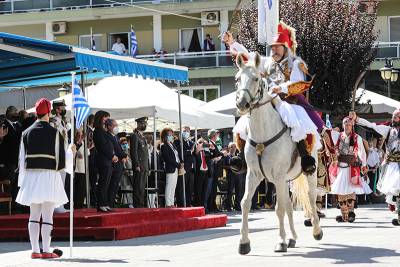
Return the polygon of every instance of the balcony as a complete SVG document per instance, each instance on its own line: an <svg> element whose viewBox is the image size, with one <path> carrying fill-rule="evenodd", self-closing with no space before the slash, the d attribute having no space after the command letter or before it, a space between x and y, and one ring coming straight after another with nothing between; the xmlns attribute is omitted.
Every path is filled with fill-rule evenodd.
<svg viewBox="0 0 400 267"><path fill-rule="evenodd" d="M40 12L62 10L70 10L90 8L116 7L133 4L150 4L173 3L180 3L197 1L199 0L117 0L113 1L101 0L6 0L0 2L0 14L22 13L29 12Z"/></svg>
<svg viewBox="0 0 400 267"><path fill-rule="evenodd" d="M377 49L377 54L375 59L378 60L384 59L387 58L400 59L400 42L378 42L380 43L376 43L374 47Z"/></svg>
<svg viewBox="0 0 400 267"><path fill-rule="evenodd" d="M198 52L178 53L174 53L159 55L141 55L137 56L138 59L142 59L146 60L155 61L171 64L185 66L191 69L217 68L226 67L232 67L233 65L231 56L229 51L210 51L206 52Z"/></svg>

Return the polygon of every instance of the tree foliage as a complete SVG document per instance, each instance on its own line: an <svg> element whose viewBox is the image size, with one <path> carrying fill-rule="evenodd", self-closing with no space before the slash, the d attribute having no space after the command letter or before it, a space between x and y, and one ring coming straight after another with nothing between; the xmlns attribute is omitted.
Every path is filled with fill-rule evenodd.
<svg viewBox="0 0 400 267"><path fill-rule="evenodd" d="M352 91L358 77L371 63L374 59L376 52L373 45L377 38L377 34L374 30L376 19L376 13L368 14L362 10L359 1L327 0L280 0L280 19L296 29L297 40L298 44L297 55L303 58L308 65L310 73L315 75L314 85L310 93L310 101L316 107L331 113L342 112L350 108ZM257 44L257 4L255 0L246 5L242 5L241 16L239 22L239 39L250 50L262 50L261 46ZM371 1L369 5L374 5L374 9L377 5L375 1Z"/></svg>

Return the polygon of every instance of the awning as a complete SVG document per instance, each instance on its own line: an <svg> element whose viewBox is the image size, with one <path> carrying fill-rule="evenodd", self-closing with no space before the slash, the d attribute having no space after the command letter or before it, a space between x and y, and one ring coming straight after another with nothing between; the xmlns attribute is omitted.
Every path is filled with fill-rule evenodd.
<svg viewBox="0 0 400 267"><path fill-rule="evenodd" d="M187 67L178 66L156 62L152 62L133 58L126 56L121 56L74 47L64 44L0 32L0 86L10 86L18 81L25 80L24 87L30 87L35 86L36 82L29 83L28 81L40 78L52 78L51 76L74 71L84 70L90 72L98 72L102 71L106 74L137 76L159 80L165 80L179 82L188 82L188 71ZM42 77L46 75L50 77Z"/></svg>
<svg viewBox="0 0 400 267"><path fill-rule="evenodd" d="M75 56L76 66L82 69L102 71L105 73L111 73L114 75L142 76L143 78L147 78L159 80L177 81L184 82L188 82L188 68L186 67L173 65L157 62L148 61L125 56L118 55L101 52L93 51L81 48L73 47L72 52L73 50Z"/></svg>

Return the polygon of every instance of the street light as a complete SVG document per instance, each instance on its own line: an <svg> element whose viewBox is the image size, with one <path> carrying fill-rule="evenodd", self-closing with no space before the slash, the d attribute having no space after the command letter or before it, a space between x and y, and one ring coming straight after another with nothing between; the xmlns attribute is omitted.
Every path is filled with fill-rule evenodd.
<svg viewBox="0 0 400 267"><path fill-rule="evenodd" d="M391 83L394 82L398 81L399 71L393 68L393 64L392 59L385 58L385 65L384 67L380 69L381 76L383 80L387 82L388 88L388 97L391 98Z"/></svg>
<svg viewBox="0 0 400 267"><path fill-rule="evenodd" d="M69 93L69 88L68 90L67 84L64 83L60 89L59 87L58 91L57 89L59 97L63 97Z"/></svg>

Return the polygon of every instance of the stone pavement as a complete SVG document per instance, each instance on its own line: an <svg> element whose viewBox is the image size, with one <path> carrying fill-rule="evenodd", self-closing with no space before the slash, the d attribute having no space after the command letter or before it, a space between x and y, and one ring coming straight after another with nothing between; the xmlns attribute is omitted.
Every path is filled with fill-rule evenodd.
<svg viewBox="0 0 400 267"><path fill-rule="evenodd" d="M344 223L338 224L334 218L340 211L336 209L328 209L327 218L322 220L322 224L324 231L324 239L318 242L313 239L311 229L303 226L303 211L295 211L295 218L296 228L298 235L297 246L286 253L273 253L278 234L277 225L277 217L273 211L261 211L255 212L250 215L251 242L252 250L248 256L241 256L237 253L241 215L233 213L229 214L229 222L226 227L135 239L111 242L75 242L72 259L69 258L68 242L54 242L54 246L61 248L64 252L65 257L55 260L30 260L30 243L16 243L4 242L0 243L0 266L141 266L266 266L270 267L301 266L313 267L334 266L400 266L400 227L393 226L390 221L396 216L389 212L385 205L362 206L356 211L357 217L356 222L352 224Z"/></svg>

